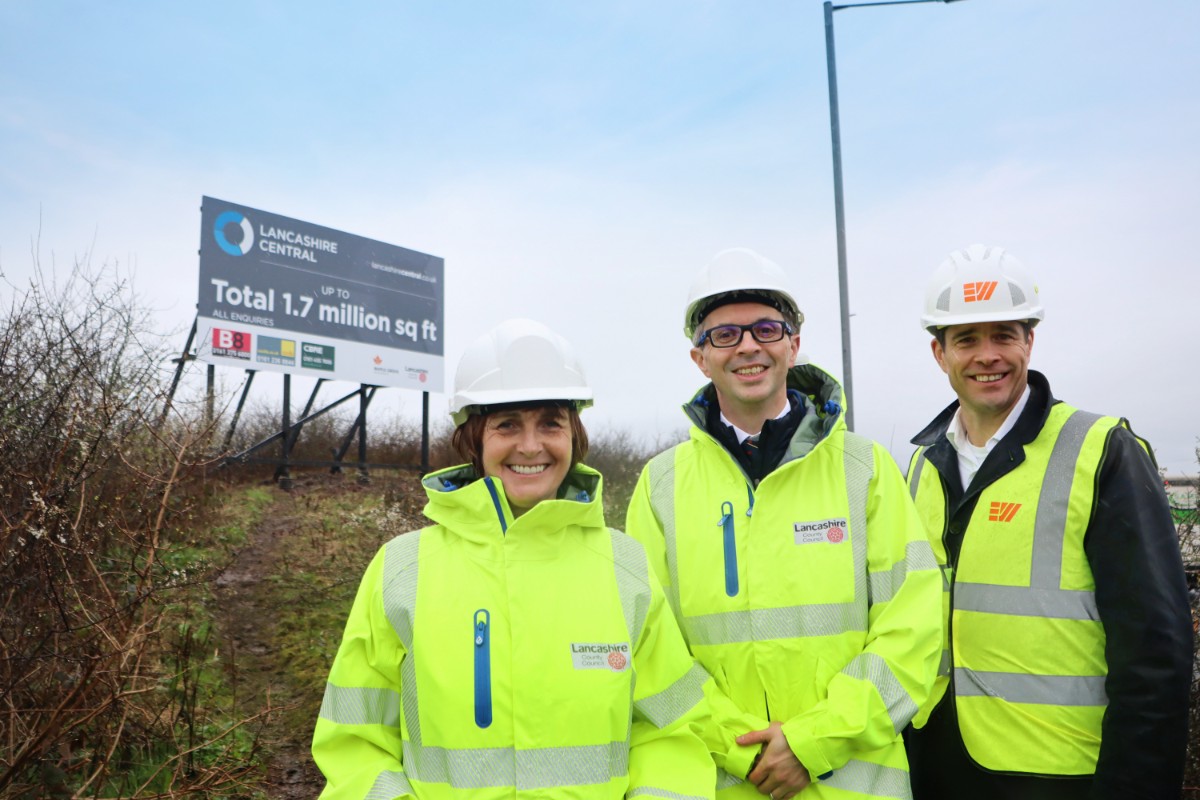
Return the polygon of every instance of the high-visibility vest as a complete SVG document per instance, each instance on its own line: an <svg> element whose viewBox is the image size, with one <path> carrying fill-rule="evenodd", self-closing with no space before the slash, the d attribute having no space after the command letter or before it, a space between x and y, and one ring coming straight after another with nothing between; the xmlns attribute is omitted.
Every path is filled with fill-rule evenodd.
<svg viewBox="0 0 1200 800"><path fill-rule="evenodd" d="M737 746L734 736L779 721L791 747L815 779L804 798L909 798L908 762L899 733L925 698L935 669L940 637L938 569L897 467L882 447L847 431L840 418L830 431L814 411L806 415L808 444L800 446L804 423L786 460L754 487L726 449L697 425L689 441L655 457L644 469L630 507L626 530L646 545L692 652L714 679L710 696L715 722L705 733L718 764L718 799L762 800L755 787L743 779L758 748Z"/></svg>
<svg viewBox="0 0 1200 800"><path fill-rule="evenodd" d="M499 481L490 477L461 484L474 473L461 468L426 476L427 515L438 524L397 537L384 546L366 570L329 677L313 741L314 758L327 779L324 800L407 797L423 800L509 800L513 798L611 800L642 794L677 800L712 798L715 771L702 740L692 730L704 717L703 686L708 676L690 659L642 548L631 538L603 526L597 473L577 465L572 478L589 480L594 490L584 499L544 500L515 520Z"/></svg>
<svg viewBox="0 0 1200 800"><path fill-rule="evenodd" d="M1025 449L1025 462L983 489L973 509L954 570L946 570L949 585L948 668L935 690L932 707L951 679L960 733L970 756L985 769L1049 775L1084 775L1094 773L1101 739L1101 723L1107 706L1105 632L1096 608L1093 579L1083 544L1094 503L1096 478L1109 432L1122 422L1116 418L1096 416L1059 403L1052 407L1041 433ZM937 470L926 464L923 447L914 457L908 480L940 564L948 563L942 537L947 527L945 486Z"/></svg>

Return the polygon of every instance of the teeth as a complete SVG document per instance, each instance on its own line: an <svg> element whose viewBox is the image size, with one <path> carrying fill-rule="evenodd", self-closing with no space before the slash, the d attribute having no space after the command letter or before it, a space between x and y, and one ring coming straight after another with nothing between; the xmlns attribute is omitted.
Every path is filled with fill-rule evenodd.
<svg viewBox="0 0 1200 800"><path fill-rule="evenodd" d="M538 474L544 471L547 467L547 465L511 465L508 467L518 474L529 475Z"/></svg>
<svg viewBox="0 0 1200 800"><path fill-rule="evenodd" d="M991 374L987 375L977 375L973 378L978 382L993 382L1001 379L1005 375L1001 374Z"/></svg>
<svg viewBox="0 0 1200 800"><path fill-rule="evenodd" d="M759 365L735 370L735 374L746 375L755 375L765 371L765 367Z"/></svg>

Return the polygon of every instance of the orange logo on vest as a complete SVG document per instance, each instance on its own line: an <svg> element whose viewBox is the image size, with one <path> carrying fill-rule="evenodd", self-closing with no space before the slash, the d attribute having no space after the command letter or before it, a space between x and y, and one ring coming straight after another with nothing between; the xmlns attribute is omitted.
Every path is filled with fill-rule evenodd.
<svg viewBox="0 0 1200 800"><path fill-rule="evenodd" d="M1010 522L1020 508L1022 504L995 501L990 504L989 521L998 522Z"/></svg>
<svg viewBox="0 0 1200 800"><path fill-rule="evenodd" d="M997 285L997 281L982 281L980 282L965 283L963 287L964 291L964 302L970 303L977 301L985 301L990 299Z"/></svg>

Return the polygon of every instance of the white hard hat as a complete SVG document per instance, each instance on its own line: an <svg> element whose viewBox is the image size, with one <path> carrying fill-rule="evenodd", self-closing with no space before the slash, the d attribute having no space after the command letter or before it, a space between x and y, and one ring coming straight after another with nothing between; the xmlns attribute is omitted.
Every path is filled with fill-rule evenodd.
<svg viewBox="0 0 1200 800"><path fill-rule="evenodd" d="M1002 248L975 244L951 253L932 275L925 294L925 310L921 317L921 325L931 333L942 327L969 323L999 321L1025 321L1032 327L1044 318L1044 310L1039 300L1037 287L1018 260Z"/></svg>
<svg viewBox="0 0 1200 800"><path fill-rule="evenodd" d="M454 382L454 393L450 403L450 411L455 425L460 425L473 413L478 413L481 407L526 401L553 400L571 401L578 410L592 405L593 395L580 364L568 342L541 323L526 319L512 319L501 323L467 347L458 365Z"/></svg>
<svg viewBox="0 0 1200 800"><path fill-rule="evenodd" d="M684 330L686 336L692 340L701 321L714 306L714 301L724 295L747 295L745 302L762 302L777 308L798 325L803 322L803 315L786 287L787 277L779 266L752 250L744 248L731 248L719 252L696 276L689 291Z"/></svg>

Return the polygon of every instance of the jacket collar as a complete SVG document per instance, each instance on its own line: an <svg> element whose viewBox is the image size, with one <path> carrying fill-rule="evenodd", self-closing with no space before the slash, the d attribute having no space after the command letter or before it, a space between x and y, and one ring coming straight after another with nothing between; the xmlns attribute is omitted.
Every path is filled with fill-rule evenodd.
<svg viewBox="0 0 1200 800"><path fill-rule="evenodd" d="M787 385L790 394L795 391L804 407L804 413L779 465L801 458L826 439L838 428L845 428L843 409L844 397L841 385L829 374L812 363L791 367L788 372ZM713 440L707 428L707 416L709 408L718 404L714 385L710 382L700 389L682 409L693 425L693 439L699 435Z"/></svg>
<svg viewBox="0 0 1200 800"><path fill-rule="evenodd" d="M1047 379L1043 374L1034 370L1028 370L1028 378L1030 397L1025 408L1011 431L1004 437L1004 441L1022 445L1028 444L1034 440L1043 427L1052 407L1060 401L1053 396ZM939 413L937 417L911 440L914 445L931 447L944 441L949 445L945 435L960 403L956 400Z"/></svg>
<svg viewBox="0 0 1200 800"><path fill-rule="evenodd" d="M492 478L480 478L471 465L459 465L429 474L422 481L428 500L423 512L426 517L464 539L478 544L499 545L507 538L525 540L530 546L553 545L570 526L601 527L605 525L601 499L602 479L599 472L579 463L567 475L556 499L542 501L518 518L514 517L500 480Z"/></svg>
<svg viewBox="0 0 1200 800"><path fill-rule="evenodd" d="M959 405L958 401L951 403L923 430L912 439L913 444L927 447L925 456L937 469L946 483L956 510L961 503L968 502L983 489L1020 465L1025 459L1025 446L1034 441L1043 428L1051 408L1060 401L1053 397L1047 378L1042 374L1031 369L1028 373L1030 397L1015 425L1000 441L986 459L972 481L969 495L961 485L956 452L945 435L953 416Z"/></svg>

